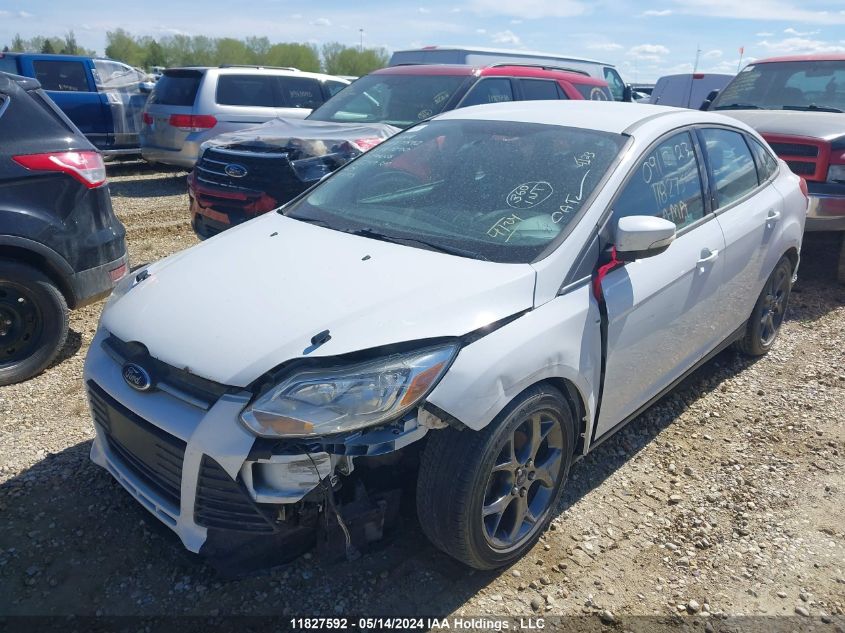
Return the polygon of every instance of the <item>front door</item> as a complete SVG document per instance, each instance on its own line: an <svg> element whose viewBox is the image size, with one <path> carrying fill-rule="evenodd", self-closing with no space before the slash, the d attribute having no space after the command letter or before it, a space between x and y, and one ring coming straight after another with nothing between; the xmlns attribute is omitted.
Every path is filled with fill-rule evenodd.
<svg viewBox="0 0 845 633"><path fill-rule="evenodd" d="M704 201L699 160L690 132L681 132L661 140L641 158L614 206L611 218L612 229L620 217L632 215L656 215L675 221L678 237L664 253L627 264L612 271L603 280L602 287L607 313L606 367L601 405L595 438L608 432L669 386L719 342L718 320L720 287L723 276L724 237L715 216L707 212Z"/></svg>

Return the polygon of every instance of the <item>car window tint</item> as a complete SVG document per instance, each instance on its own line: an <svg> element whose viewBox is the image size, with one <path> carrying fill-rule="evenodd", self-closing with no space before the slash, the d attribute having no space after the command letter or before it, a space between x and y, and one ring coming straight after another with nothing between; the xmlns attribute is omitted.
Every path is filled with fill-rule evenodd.
<svg viewBox="0 0 845 633"><path fill-rule="evenodd" d="M17 66L17 62L15 57L7 56L0 52L0 71L15 74L19 74Z"/></svg>
<svg viewBox="0 0 845 633"><path fill-rule="evenodd" d="M724 129L703 129L702 133L718 200L718 207L723 207L740 198L757 187L758 183L756 168L749 149L742 134Z"/></svg>
<svg viewBox="0 0 845 633"><path fill-rule="evenodd" d="M704 217L704 204L698 162L695 155L693 143L689 133L684 132L672 136L661 142L638 161L637 166L628 183L614 205L614 218L636 215L658 216L673 221L679 229Z"/></svg>
<svg viewBox="0 0 845 633"><path fill-rule="evenodd" d="M556 100L560 98L556 81L533 79L522 79L521 84L524 100Z"/></svg>
<svg viewBox="0 0 845 633"><path fill-rule="evenodd" d="M274 92L276 76L268 75L221 75L218 80L216 102L221 105L264 107L274 107L276 103Z"/></svg>
<svg viewBox="0 0 845 633"><path fill-rule="evenodd" d="M333 96L345 88L349 84L342 83L342 82L327 80L325 84L328 90L329 95Z"/></svg>
<svg viewBox="0 0 845 633"><path fill-rule="evenodd" d="M751 145L757 157L758 169L758 178L761 183L769 179L777 171L777 161L770 151L755 139L751 138Z"/></svg>
<svg viewBox="0 0 845 633"><path fill-rule="evenodd" d="M283 107L314 109L323 103L322 93L318 81L314 79L301 77L278 77L282 101L278 106Z"/></svg>
<svg viewBox="0 0 845 633"><path fill-rule="evenodd" d="M574 86L583 97L588 100L606 101L613 100L613 97L607 87L584 84L574 84Z"/></svg>
<svg viewBox="0 0 845 633"><path fill-rule="evenodd" d="M487 79L483 79L476 84L465 98L461 104L462 107L484 104L504 102L509 102L514 100L511 82L509 78L491 78Z"/></svg>
<svg viewBox="0 0 845 633"><path fill-rule="evenodd" d="M85 67L83 63L78 61L38 60L33 62L36 78L40 82L43 89L47 90L77 92L88 92L89 88Z"/></svg>
<svg viewBox="0 0 845 633"><path fill-rule="evenodd" d="M203 74L194 70L172 70L164 73L156 83L153 91L149 98L149 103L153 104L177 106L193 106Z"/></svg>

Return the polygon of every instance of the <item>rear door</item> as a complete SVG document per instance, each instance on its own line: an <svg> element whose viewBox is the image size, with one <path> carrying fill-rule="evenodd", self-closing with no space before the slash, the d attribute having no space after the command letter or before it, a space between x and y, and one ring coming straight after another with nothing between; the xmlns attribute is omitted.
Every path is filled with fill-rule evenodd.
<svg viewBox="0 0 845 633"><path fill-rule="evenodd" d="M141 144L146 147L181 150L187 137L191 132L187 129L170 125L171 115L195 115L195 103L203 82L205 71L198 69L167 69L155 85L145 107L146 118L141 131Z"/></svg>
<svg viewBox="0 0 845 633"><path fill-rule="evenodd" d="M677 227L677 238L664 253L616 268L603 278L602 288L607 314L606 371L596 437L605 434L663 391L717 345L723 337L717 326L721 306L719 300L723 271L724 239L719 224L706 207L700 160L690 131L667 135L641 157L613 206L611 219L612 233L619 218L632 215L655 215L674 221Z"/></svg>
<svg viewBox="0 0 845 633"><path fill-rule="evenodd" d="M776 170L770 162L768 169L762 164L760 175L749 142L755 142L740 131L726 128L705 128L697 131L705 151L712 185L713 207L726 240L725 257L724 309L720 315L723 329L732 331L741 326L750 314L769 271L766 266L766 257L769 250L768 245L775 235L783 212L783 198L771 182ZM760 151L769 152L760 146Z"/></svg>
<svg viewBox="0 0 845 633"><path fill-rule="evenodd" d="M319 81L315 78L288 76L279 76L275 78L277 83L278 97L277 103L279 116L291 118L305 118L314 109L320 106L324 101L323 91Z"/></svg>
<svg viewBox="0 0 845 633"><path fill-rule="evenodd" d="M21 63L23 74L36 78L46 92L88 139L99 148L108 148L113 142L113 126L110 112L104 98L97 90L92 72L93 68L91 60L80 58L67 58L43 59L23 57Z"/></svg>

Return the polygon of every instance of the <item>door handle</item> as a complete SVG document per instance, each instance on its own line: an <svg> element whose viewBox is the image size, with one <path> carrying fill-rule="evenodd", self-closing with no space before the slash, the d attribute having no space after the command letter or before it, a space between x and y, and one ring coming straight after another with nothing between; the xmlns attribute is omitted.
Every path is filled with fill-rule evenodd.
<svg viewBox="0 0 845 633"><path fill-rule="evenodd" d="M767 222L771 221L775 221L778 220L781 216L781 212L779 211L773 210L769 210L766 217Z"/></svg>
<svg viewBox="0 0 845 633"><path fill-rule="evenodd" d="M712 249L706 248L701 251L701 256L697 263L700 265L712 262L716 260L718 256L720 251L717 249Z"/></svg>

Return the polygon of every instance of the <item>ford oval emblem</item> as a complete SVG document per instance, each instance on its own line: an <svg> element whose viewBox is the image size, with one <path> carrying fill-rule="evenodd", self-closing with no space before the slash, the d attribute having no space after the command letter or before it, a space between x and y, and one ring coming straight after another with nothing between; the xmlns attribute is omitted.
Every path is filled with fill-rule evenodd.
<svg viewBox="0 0 845 633"><path fill-rule="evenodd" d="M224 170L225 174L233 178L241 178L245 177L249 173L245 166L235 163L225 165Z"/></svg>
<svg viewBox="0 0 845 633"><path fill-rule="evenodd" d="M122 366L122 375L124 380L129 386L138 391L149 391L153 386L153 381L149 372L144 368L136 363L128 362Z"/></svg>

